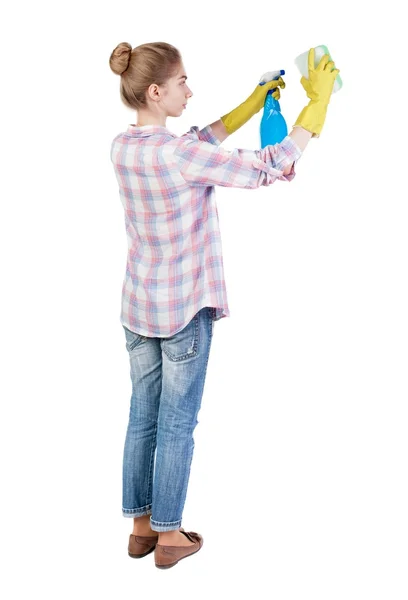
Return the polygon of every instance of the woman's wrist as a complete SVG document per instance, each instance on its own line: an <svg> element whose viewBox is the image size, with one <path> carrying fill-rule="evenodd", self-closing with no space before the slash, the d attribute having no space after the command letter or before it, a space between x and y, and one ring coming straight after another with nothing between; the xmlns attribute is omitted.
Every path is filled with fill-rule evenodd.
<svg viewBox="0 0 408 600"><path fill-rule="evenodd" d="M307 130L299 126L294 127L289 135L295 142L298 146L301 151L305 149L313 134Z"/></svg>

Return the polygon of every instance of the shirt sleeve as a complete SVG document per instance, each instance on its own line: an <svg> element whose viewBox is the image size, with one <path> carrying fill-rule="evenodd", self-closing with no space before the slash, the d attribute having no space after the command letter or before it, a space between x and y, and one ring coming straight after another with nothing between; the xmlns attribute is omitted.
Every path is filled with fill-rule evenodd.
<svg viewBox="0 0 408 600"><path fill-rule="evenodd" d="M277 180L290 181L295 177L294 165L302 153L300 149L290 136L286 136L281 143L267 146L261 150L235 149L231 151L221 148L219 144L209 141L211 137L217 139L211 132L211 128L208 126L200 131L195 127L197 134L195 140L191 135L181 136L179 144L175 147L174 156L179 170L184 180L191 186L211 186L215 185L251 189L270 185ZM292 168L289 175L283 176L283 169L293 163ZM201 136L206 137L208 141L202 140Z"/></svg>
<svg viewBox="0 0 408 600"><path fill-rule="evenodd" d="M192 126L188 132L181 136L183 138L189 136L189 138L193 137L201 141L205 141L211 144L216 145L220 145L221 141L216 137L210 125L208 125L201 130L196 126Z"/></svg>

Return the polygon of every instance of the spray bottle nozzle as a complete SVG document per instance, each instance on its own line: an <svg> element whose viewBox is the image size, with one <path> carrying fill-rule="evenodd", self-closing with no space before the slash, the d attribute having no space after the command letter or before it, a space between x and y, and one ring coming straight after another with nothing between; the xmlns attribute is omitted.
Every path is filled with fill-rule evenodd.
<svg viewBox="0 0 408 600"><path fill-rule="evenodd" d="M260 79L259 85L264 85L268 82L274 80L279 79L279 77L285 74L285 70L280 70L267 72L262 75Z"/></svg>

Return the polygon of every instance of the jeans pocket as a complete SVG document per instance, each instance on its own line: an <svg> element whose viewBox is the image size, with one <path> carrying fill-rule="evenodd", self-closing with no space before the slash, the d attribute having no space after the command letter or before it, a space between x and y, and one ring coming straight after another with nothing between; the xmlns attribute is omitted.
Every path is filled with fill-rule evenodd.
<svg viewBox="0 0 408 600"><path fill-rule="evenodd" d="M141 343L145 340L146 340L146 336L144 336L135 332L131 331L123 325L122 325L125 332L126 340L126 349L130 352Z"/></svg>
<svg viewBox="0 0 408 600"><path fill-rule="evenodd" d="M199 332L199 313L197 313L187 325L182 330L170 337L161 339L161 343L162 349L171 361L175 362L184 361L194 357L198 354Z"/></svg>

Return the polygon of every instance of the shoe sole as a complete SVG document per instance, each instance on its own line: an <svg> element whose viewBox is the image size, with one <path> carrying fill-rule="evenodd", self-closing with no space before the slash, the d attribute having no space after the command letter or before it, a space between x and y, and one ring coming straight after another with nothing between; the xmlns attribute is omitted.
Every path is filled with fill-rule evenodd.
<svg viewBox="0 0 408 600"><path fill-rule="evenodd" d="M201 551L202 546L198 548L198 549L191 553L183 557L182 557L175 562L167 565L159 565L155 563L155 566L160 569L167 569L172 567L179 563L180 561L193 555L199 551L200 549Z"/></svg>
<svg viewBox="0 0 408 600"><path fill-rule="evenodd" d="M146 556L155 550L155 546L154 546L146 552L142 554L136 554L138 555L132 554L128 552L128 555L132 558L141 558Z"/></svg>

